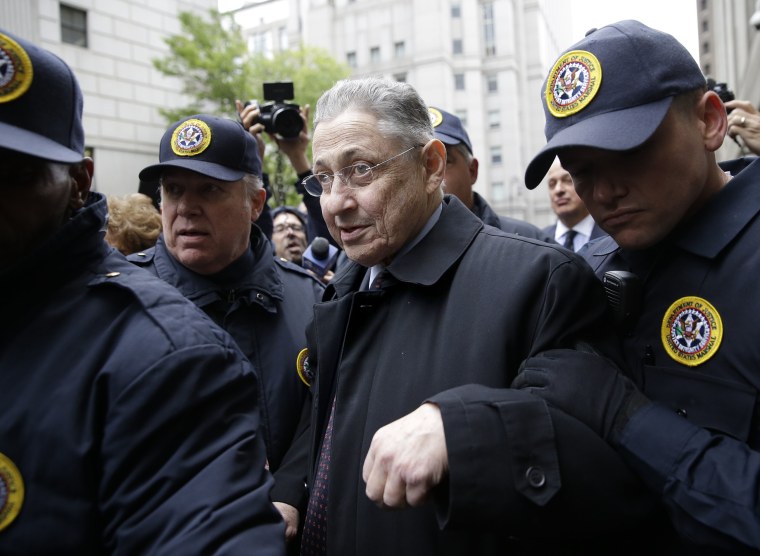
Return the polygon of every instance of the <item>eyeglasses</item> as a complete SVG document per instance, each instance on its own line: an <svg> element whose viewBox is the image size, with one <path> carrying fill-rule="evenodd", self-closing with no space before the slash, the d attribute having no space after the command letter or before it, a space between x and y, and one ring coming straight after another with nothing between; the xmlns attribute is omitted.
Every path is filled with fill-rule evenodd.
<svg viewBox="0 0 760 556"><path fill-rule="evenodd" d="M284 224L278 224L273 227L273 231L276 233L282 233L288 229L294 232L303 232L304 228L301 224L293 223L288 223Z"/></svg>
<svg viewBox="0 0 760 556"><path fill-rule="evenodd" d="M357 163L341 169L332 174L325 172L314 174L304 179L302 183L309 194L318 197L325 193L330 193L332 185L336 176L340 179L343 184L350 188L355 189L365 187L373 181L373 170L423 145L415 145L396 155L373 166L371 166L366 163Z"/></svg>

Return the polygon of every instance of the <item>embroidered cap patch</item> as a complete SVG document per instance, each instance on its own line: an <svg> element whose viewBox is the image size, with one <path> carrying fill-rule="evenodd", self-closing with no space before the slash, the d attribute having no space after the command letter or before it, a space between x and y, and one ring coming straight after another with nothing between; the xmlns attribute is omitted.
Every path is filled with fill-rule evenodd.
<svg viewBox="0 0 760 556"><path fill-rule="evenodd" d="M549 112L557 118L563 118L579 112L591 102L597 93L602 79L602 70L598 59L592 54L586 51L574 50L566 53L560 57L554 65L548 77L545 93L545 99Z"/></svg>

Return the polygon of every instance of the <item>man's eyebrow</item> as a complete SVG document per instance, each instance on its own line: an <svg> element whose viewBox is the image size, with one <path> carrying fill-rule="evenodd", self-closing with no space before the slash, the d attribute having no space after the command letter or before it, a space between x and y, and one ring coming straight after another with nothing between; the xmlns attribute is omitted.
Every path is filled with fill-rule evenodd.
<svg viewBox="0 0 760 556"><path fill-rule="evenodd" d="M337 156L337 160L345 160L353 158L361 150L355 147L351 147L343 151ZM324 166L325 164L322 158L315 158L313 162L313 169L321 165ZM341 162L337 165L343 167Z"/></svg>

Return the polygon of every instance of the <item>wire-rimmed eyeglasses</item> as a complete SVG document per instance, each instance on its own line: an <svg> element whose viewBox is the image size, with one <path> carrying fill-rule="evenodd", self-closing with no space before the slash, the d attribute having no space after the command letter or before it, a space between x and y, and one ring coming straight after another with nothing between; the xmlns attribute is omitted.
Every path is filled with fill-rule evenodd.
<svg viewBox="0 0 760 556"><path fill-rule="evenodd" d="M330 193L332 185L336 176L340 179L342 183L348 187L353 189L365 187L373 181L373 170L423 145L415 145L402 152L387 159L373 166L363 162L358 163L342 168L334 173L320 172L307 177L302 182L307 192L312 195L318 197L325 193Z"/></svg>

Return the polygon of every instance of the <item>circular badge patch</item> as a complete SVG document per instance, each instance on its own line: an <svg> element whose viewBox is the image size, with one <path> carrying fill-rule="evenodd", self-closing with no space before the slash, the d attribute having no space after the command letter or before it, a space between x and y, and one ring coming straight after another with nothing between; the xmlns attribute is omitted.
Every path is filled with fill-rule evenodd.
<svg viewBox="0 0 760 556"><path fill-rule="evenodd" d="M25 93L32 84L33 72L31 61L26 51L15 41L6 35L0 33L0 103L12 101Z"/></svg>
<svg viewBox="0 0 760 556"><path fill-rule="evenodd" d="M308 354L308 348L303 348L299 353L297 357L296 366L299 378L308 386L311 387L313 376L313 372L310 368Z"/></svg>
<svg viewBox="0 0 760 556"><path fill-rule="evenodd" d="M18 469L12 461L5 454L0 453L0 531L6 528L15 520L21 509L24 498L24 487L22 478Z"/></svg>
<svg viewBox="0 0 760 556"><path fill-rule="evenodd" d="M723 330L721 318L716 309L707 301L698 297L683 297L672 304L668 309L663 317L661 334L663 345L667 353L676 361L688 366L697 366L709 360L717 351L721 343Z"/></svg>
<svg viewBox="0 0 760 556"><path fill-rule="evenodd" d="M209 145L211 141L211 130L205 122L197 119L189 119L178 126L173 133L171 143L172 151L179 156L194 156L203 152Z"/></svg>
<svg viewBox="0 0 760 556"><path fill-rule="evenodd" d="M549 111L554 117L562 118L575 114L586 107L593 99L597 93L602 79L602 73L601 66L597 58L589 52L577 50L568 52L561 56L554 65L548 77L545 94L545 100Z"/></svg>
<svg viewBox="0 0 760 556"><path fill-rule="evenodd" d="M428 108L431 120L433 127L437 127L442 123L443 117L442 113L438 110L434 108Z"/></svg>

